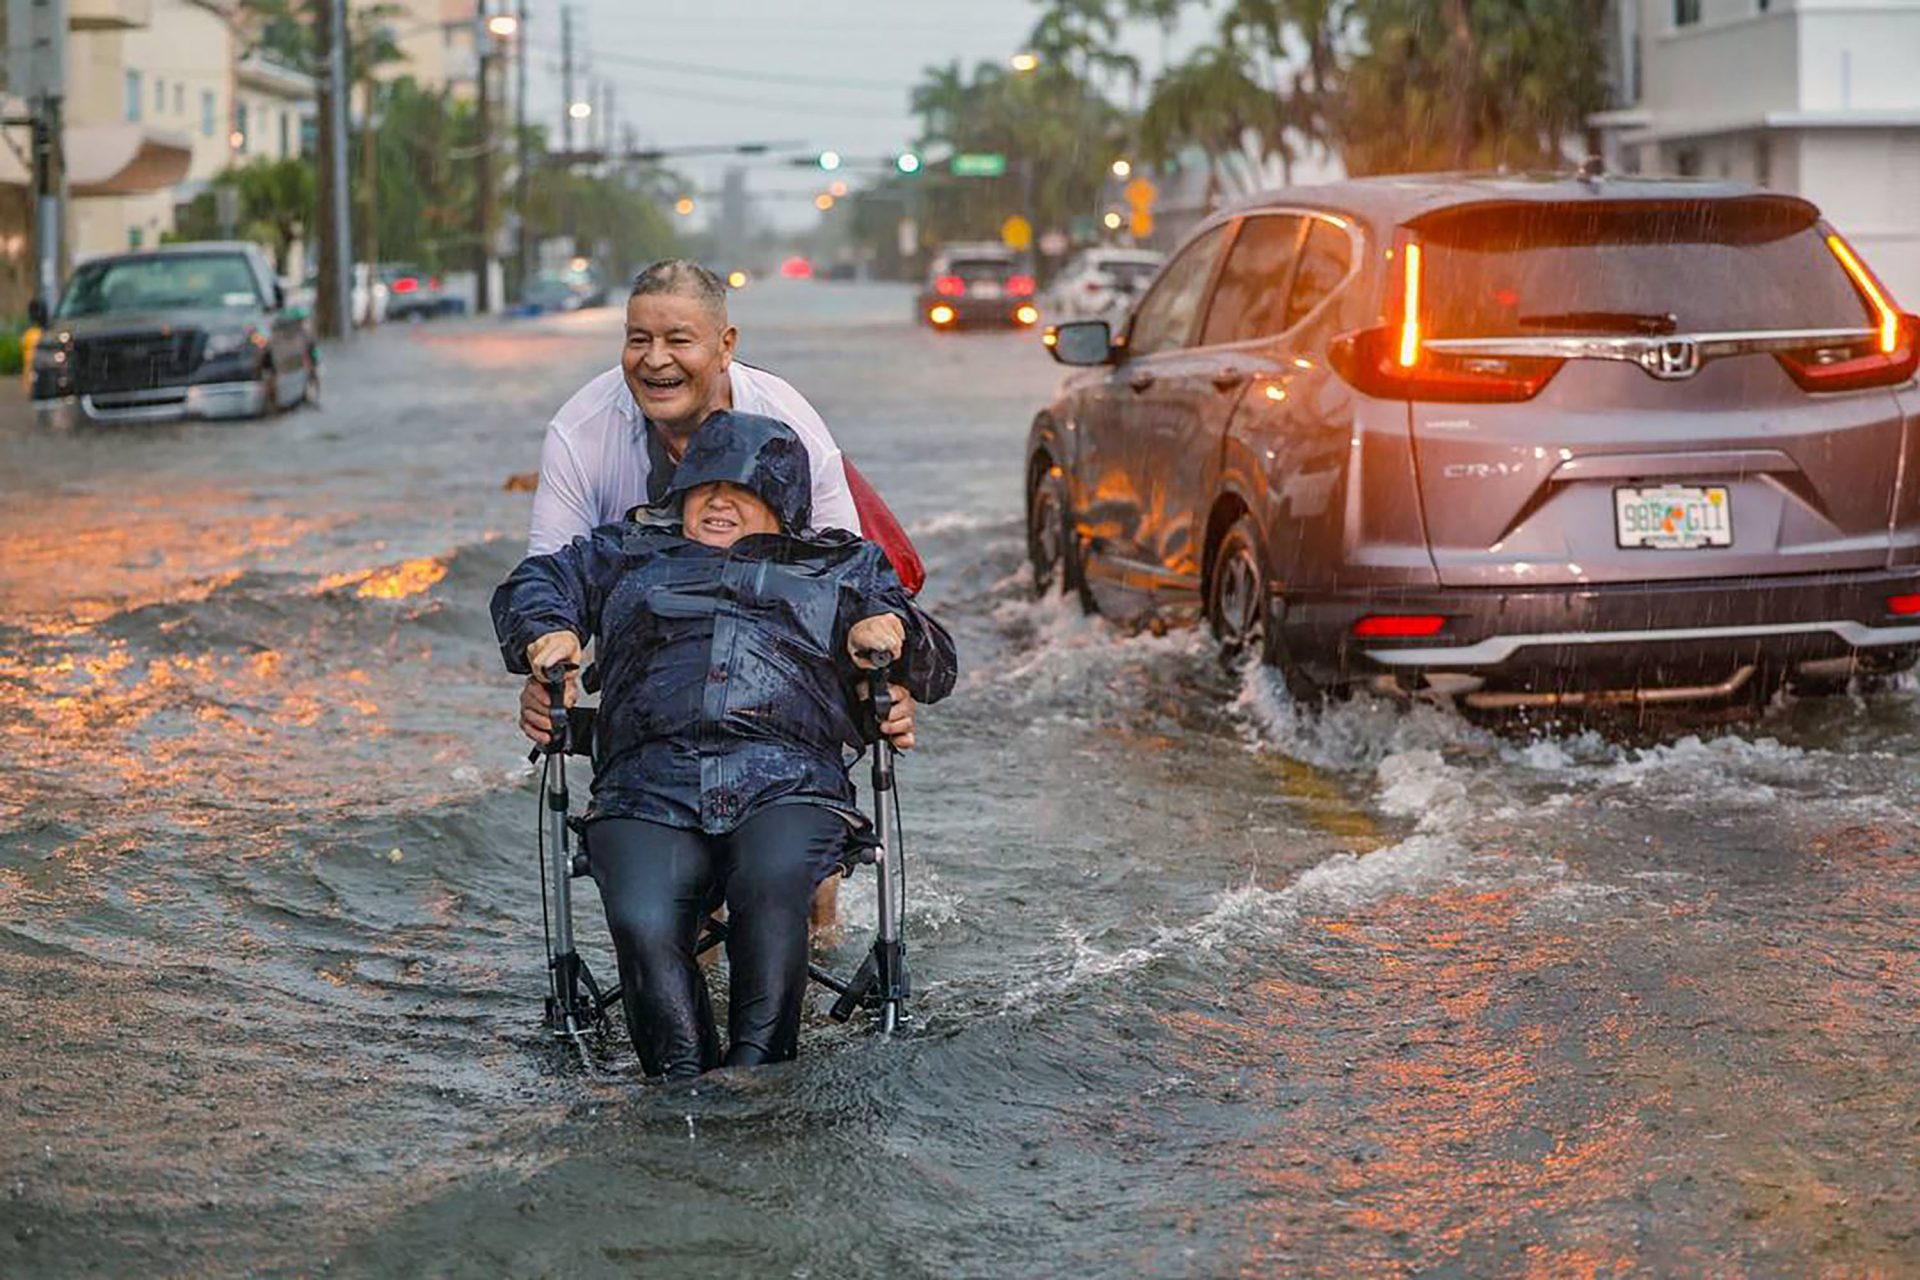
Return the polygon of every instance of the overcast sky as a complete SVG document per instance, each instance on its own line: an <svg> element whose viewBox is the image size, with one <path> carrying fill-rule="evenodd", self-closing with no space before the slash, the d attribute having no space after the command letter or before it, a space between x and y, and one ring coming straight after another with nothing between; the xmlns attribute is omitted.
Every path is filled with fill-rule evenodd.
<svg viewBox="0 0 1920 1280"><path fill-rule="evenodd" d="M1021 47L1039 12L1035 0L574 0L575 58L591 80L614 85L616 120L636 128L642 145L663 147L744 142L798 143L811 150L833 149L851 158L877 160L906 148L917 131L908 109L909 90L925 67L959 59L968 72L977 61L1003 62ZM560 109L561 6L553 0L530 0L530 107L557 134ZM749 162L749 189L758 193L760 212L785 227L806 226L817 216L809 203L821 185L809 171L765 161ZM1149 82L1166 58L1197 42L1199 31L1182 31L1169 41L1153 26L1130 29L1123 43L1140 61ZM717 190L727 160L683 160L672 163L706 190ZM705 200L696 223L715 205Z"/></svg>

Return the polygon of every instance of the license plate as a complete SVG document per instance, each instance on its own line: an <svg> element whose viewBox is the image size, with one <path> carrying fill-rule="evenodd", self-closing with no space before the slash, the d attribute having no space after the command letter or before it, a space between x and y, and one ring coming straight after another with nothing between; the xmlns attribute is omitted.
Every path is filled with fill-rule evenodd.
<svg viewBox="0 0 1920 1280"><path fill-rule="evenodd" d="M1645 488L1622 488L1614 490L1617 543L1621 548L1675 550L1732 546L1730 491L1724 486L1661 486Z"/></svg>
<svg viewBox="0 0 1920 1280"><path fill-rule="evenodd" d="M972 284L969 291L975 297L983 299L997 299L1001 294L1001 287L997 282L985 281Z"/></svg>

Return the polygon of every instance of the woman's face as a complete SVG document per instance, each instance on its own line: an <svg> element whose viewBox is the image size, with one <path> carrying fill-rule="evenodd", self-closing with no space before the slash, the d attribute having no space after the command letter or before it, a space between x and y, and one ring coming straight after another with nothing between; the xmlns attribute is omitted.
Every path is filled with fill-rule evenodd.
<svg viewBox="0 0 1920 1280"><path fill-rule="evenodd" d="M771 508L750 490L733 484L721 482L697 486L688 491L683 504L683 527L687 537L708 546L726 548L747 535L779 532L778 520Z"/></svg>

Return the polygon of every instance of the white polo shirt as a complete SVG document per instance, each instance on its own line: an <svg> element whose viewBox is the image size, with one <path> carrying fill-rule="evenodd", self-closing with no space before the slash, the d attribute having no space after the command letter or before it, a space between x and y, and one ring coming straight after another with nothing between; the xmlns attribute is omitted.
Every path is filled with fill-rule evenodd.
<svg viewBox="0 0 1920 1280"><path fill-rule="evenodd" d="M622 520L628 511L647 502L649 462L644 418L617 365L592 380L568 400L549 423L543 445L539 480L532 511L529 554L549 554L597 527ZM862 532L839 450L818 413L789 383L774 375L735 360L729 369L733 409L778 419L792 427L807 448L812 478L812 527Z"/></svg>

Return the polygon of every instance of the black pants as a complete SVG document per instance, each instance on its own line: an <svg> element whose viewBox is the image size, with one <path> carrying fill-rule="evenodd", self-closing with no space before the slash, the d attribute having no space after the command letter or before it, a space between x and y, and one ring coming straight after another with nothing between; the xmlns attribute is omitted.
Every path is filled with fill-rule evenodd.
<svg viewBox="0 0 1920 1280"><path fill-rule="evenodd" d="M836 811L819 805L795 804L764 809L727 834L715 836L635 819L603 819L590 826L587 841L590 869L601 894L618 959L630 1033L647 1074L688 1078L723 1064L706 983L693 950L707 912L721 899L728 906L727 954L730 978L728 1066L786 1061L795 1057L807 976L809 911L813 889L834 867L848 837L848 823Z"/></svg>

